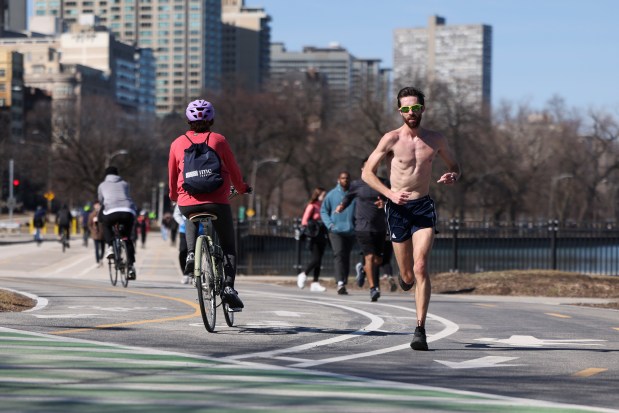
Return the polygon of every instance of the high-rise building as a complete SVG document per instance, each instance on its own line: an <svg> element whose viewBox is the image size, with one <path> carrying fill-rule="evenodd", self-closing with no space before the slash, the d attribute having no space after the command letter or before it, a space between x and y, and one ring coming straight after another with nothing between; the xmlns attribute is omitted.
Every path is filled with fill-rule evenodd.
<svg viewBox="0 0 619 413"><path fill-rule="evenodd" d="M0 38L4 31L20 32L27 30L27 0L0 0Z"/></svg>
<svg viewBox="0 0 619 413"><path fill-rule="evenodd" d="M325 48L306 46L301 52L287 51L282 43L271 43L271 64L269 81L271 89L277 91L282 84L289 82L291 73L298 72L305 73L309 71L315 72L326 79L328 105L333 108L344 108L353 101L369 93L380 93L378 89L385 84L384 79L388 72L380 69L380 59L357 59L344 48L337 44L333 44L329 47Z"/></svg>
<svg viewBox="0 0 619 413"><path fill-rule="evenodd" d="M414 81L419 81L430 84L436 80L453 87L466 91L468 101L489 107L491 100L491 70L492 30L491 26L479 24L473 25L447 25L443 17L431 16L427 28L406 28L394 30L394 64L393 69L394 87L396 91Z"/></svg>
<svg viewBox="0 0 619 413"><path fill-rule="evenodd" d="M108 27L120 41L136 45L140 48L152 48L156 59L156 112L160 115L184 110L188 101L201 96L204 90L219 90L221 79L221 0L184 0L180 1L162 0L139 1L135 0L78 0L70 1L48 0L37 0L34 4L34 16L57 16L65 22L65 27L78 21L81 14L93 14L97 16L101 25Z"/></svg>
<svg viewBox="0 0 619 413"><path fill-rule="evenodd" d="M255 91L261 90L265 84L269 74L270 52L270 18L263 8L251 8L245 7L244 0L222 0L222 21L223 25L222 46L222 80L224 85L230 83L248 90Z"/></svg>
<svg viewBox="0 0 619 413"><path fill-rule="evenodd" d="M149 74L153 77L149 80L144 69L141 73L140 63L152 68L153 62L146 60L148 55L140 52L134 47L116 40L113 34L106 30L98 30L84 18L81 24L73 24L70 32L61 34L59 38L59 44L61 52L60 64L79 64L100 70L109 78L114 92L116 102L125 107L145 112L155 112L154 72ZM152 87L149 91L140 86L140 81Z"/></svg>
<svg viewBox="0 0 619 413"><path fill-rule="evenodd" d="M23 55L8 48L0 46L0 117L6 117L10 126L10 136L13 141L21 141L23 138L23 92L24 88L23 79Z"/></svg>

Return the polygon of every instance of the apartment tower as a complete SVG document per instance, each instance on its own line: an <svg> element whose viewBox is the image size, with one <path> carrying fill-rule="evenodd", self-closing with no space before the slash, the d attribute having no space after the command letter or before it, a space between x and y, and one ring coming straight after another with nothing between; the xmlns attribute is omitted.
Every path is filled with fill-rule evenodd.
<svg viewBox="0 0 619 413"><path fill-rule="evenodd" d="M440 81L461 92L467 101L489 107L491 100L491 72L492 28L487 25L447 25L443 17L431 16L427 28L406 28L394 30L394 61L393 74L395 91L414 82L420 82L427 85L435 81Z"/></svg>
<svg viewBox="0 0 619 413"><path fill-rule="evenodd" d="M221 0L74 0L70 1L48 0L37 0L34 4L34 16L52 15L62 19L66 27L77 22L81 14L96 14L101 25L108 27L120 41L132 44L140 48L153 48L156 64L156 114L161 115L183 111L188 101L202 96L205 90L219 90L221 80Z"/></svg>
<svg viewBox="0 0 619 413"><path fill-rule="evenodd" d="M223 41L222 48L222 75L223 85L232 84L250 91L259 91L263 89L269 74L270 52L270 18L262 8L251 8L245 7L244 0L222 0Z"/></svg>

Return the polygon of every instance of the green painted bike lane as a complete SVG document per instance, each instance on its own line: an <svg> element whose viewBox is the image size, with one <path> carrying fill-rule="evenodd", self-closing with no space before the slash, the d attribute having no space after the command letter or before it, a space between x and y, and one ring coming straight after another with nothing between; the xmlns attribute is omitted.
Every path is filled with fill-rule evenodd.
<svg viewBox="0 0 619 413"><path fill-rule="evenodd" d="M395 412L410 411L535 413L546 412L608 412L612 410L536 401L368 379L249 363L233 362L192 355L89 341L27 332L0 327L0 409L4 412L161 412L178 411L197 412L206 411L229 412L264 411L275 412L329 412L334 411L357 412Z"/></svg>

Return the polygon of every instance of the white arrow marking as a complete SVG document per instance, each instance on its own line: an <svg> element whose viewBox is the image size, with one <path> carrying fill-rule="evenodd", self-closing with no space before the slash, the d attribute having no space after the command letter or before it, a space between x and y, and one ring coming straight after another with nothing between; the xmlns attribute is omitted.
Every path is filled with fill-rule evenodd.
<svg viewBox="0 0 619 413"><path fill-rule="evenodd" d="M518 347L538 347L549 346L566 345L599 346L603 345L593 342L603 342L607 340L583 339L560 340L540 339L530 336L525 336L513 335L509 339L483 338L474 340L489 343L503 344Z"/></svg>
<svg viewBox="0 0 619 413"><path fill-rule="evenodd" d="M483 368L496 367L521 366L519 364L498 364L508 361L513 360L519 357L510 357L490 356L484 357L466 361L460 362L454 362L438 360L434 360L437 362L453 369Z"/></svg>
<svg viewBox="0 0 619 413"><path fill-rule="evenodd" d="M40 318L48 319L55 318L81 318L94 317L98 317L101 315L97 314L60 314L58 315L34 315L35 317Z"/></svg>

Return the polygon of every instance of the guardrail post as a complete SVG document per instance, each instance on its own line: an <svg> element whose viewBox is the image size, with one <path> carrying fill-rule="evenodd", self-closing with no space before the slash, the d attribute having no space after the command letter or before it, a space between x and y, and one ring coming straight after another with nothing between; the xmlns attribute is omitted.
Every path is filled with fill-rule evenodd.
<svg viewBox="0 0 619 413"><path fill-rule="evenodd" d="M453 217L449 222L449 228L452 232L452 268L449 270L452 272L458 272L458 240L459 220Z"/></svg>
<svg viewBox="0 0 619 413"><path fill-rule="evenodd" d="M548 229L551 233L551 241L550 245L551 253L551 269L556 270L557 268L557 242L558 224L558 220L548 220Z"/></svg>

